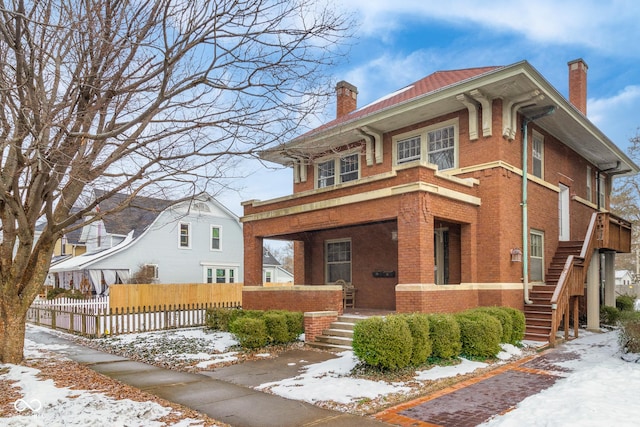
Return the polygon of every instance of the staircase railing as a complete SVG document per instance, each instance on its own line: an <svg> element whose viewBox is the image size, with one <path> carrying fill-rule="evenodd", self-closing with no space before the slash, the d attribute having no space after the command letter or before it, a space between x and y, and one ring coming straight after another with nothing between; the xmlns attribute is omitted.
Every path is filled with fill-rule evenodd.
<svg viewBox="0 0 640 427"><path fill-rule="evenodd" d="M585 275L592 257L592 252L597 248L603 246L607 224L609 220L607 213L593 213L589 225L579 257L570 255L567 259L551 299L552 317L552 322L549 340L551 346L555 346L556 336L560 323L564 316L564 325L565 339L568 339L570 303L573 299L573 313L574 337L578 337L578 301L576 297L584 294Z"/></svg>

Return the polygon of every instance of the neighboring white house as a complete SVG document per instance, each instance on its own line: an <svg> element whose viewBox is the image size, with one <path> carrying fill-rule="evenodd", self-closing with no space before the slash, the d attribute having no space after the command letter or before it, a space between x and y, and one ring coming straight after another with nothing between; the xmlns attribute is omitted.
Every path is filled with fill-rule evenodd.
<svg viewBox="0 0 640 427"><path fill-rule="evenodd" d="M94 294L108 294L108 285L116 283L130 283L133 275L142 273L156 283L230 283L243 281L243 232L238 217L210 196L202 195L191 201L176 203L171 201L142 197L136 198L129 207L84 227L80 239L86 246L87 250L85 254L65 259L52 265L48 282L58 287L86 289L90 288ZM106 211L118 205L125 196L118 194L100 203L98 210Z"/></svg>
<svg viewBox="0 0 640 427"><path fill-rule="evenodd" d="M640 285L634 280L634 276L632 272L628 270L615 270L615 291L616 295L626 295L638 297L640 296Z"/></svg>
<svg viewBox="0 0 640 427"><path fill-rule="evenodd" d="M273 256L269 250L264 249L263 262L263 283L293 283L294 279L292 273L283 268L281 263Z"/></svg>

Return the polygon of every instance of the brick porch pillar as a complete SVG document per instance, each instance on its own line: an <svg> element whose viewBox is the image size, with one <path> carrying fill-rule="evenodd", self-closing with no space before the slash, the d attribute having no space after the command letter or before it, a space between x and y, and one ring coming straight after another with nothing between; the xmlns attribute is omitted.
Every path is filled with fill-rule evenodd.
<svg viewBox="0 0 640 427"><path fill-rule="evenodd" d="M398 284L431 284L435 283L434 266L434 223L433 216L429 210L427 204L428 200L426 194L416 193L410 193L402 196L398 218Z"/></svg>
<svg viewBox="0 0 640 427"><path fill-rule="evenodd" d="M245 223L243 228L244 246L244 286L263 286L262 272L263 268L262 262L263 260L263 238L253 234L253 227L251 223Z"/></svg>

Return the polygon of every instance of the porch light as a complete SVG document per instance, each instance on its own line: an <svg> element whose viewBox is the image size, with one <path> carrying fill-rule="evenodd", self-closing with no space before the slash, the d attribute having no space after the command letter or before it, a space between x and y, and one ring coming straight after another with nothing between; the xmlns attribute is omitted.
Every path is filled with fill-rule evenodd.
<svg viewBox="0 0 640 427"><path fill-rule="evenodd" d="M510 250L511 258L511 262L522 262L522 250L521 252L520 248L514 248Z"/></svg>

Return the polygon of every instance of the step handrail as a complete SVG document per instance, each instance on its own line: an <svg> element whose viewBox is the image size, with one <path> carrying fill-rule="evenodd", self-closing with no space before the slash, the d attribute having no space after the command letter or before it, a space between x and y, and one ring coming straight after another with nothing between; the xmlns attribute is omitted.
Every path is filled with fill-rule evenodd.
<svg viewBox="0 0 640 427"><path fill-rule="evenodd" d="M560 322L564 315L568 315L569 301L571 296L583 295L584 291L585 273L589 266L591 259L590 255L595 248L596 242L604 238L596 235L598 231L602 229L602 225L607 218L605 213L596 212L592 214L579 257L572 255L568 256L555 288L550 302L552 311L552 325L549 338L549 342L553 347ZM568 335L568 330L565 330L565 335ZM577 319L573 320L577 325ZM582 268L575 268L579 265Z"/></svg>

